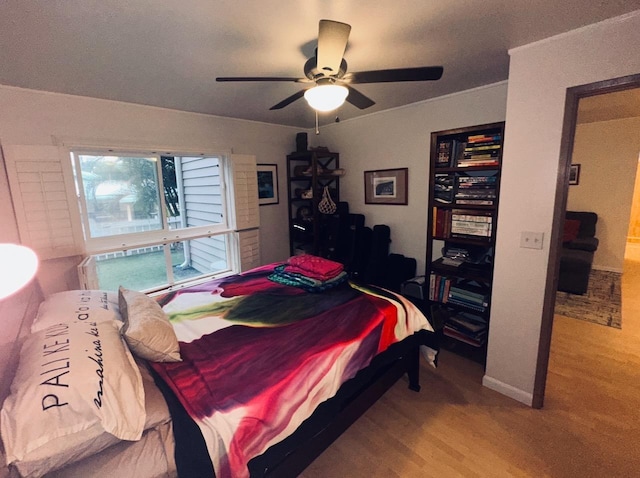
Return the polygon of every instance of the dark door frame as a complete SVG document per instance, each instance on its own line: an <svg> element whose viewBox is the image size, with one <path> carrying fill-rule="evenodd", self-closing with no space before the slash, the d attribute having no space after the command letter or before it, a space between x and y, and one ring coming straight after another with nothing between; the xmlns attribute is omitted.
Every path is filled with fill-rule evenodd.
<svg viewBox="0 0 640 478"><path fill-rule="evenodd" d="M640 74L637 74L574 87L567 89L559 161L559 166L556 187L556 199L554 207L552 227L550 242L550 252L548 265L537 360L532 403L533 408L543 408L553 325L556 292L559 272L559 254L561 247L561 240L568 193L569 175L577 118L578 103L581 98L634 88L640 87Z"/></svg>

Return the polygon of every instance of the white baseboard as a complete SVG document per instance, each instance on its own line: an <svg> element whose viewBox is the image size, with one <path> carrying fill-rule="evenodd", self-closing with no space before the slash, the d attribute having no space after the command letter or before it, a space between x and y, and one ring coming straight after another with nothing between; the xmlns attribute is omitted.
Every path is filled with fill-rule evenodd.
<svg viewBox="0 0 640 478"><path fill-rule="evenodd" d="M484 375L482 381L483 386L487 387L517 401L529 406L532 406L533 397L532 393L525 392L510 385L504 383L491 377Z"/></svg>

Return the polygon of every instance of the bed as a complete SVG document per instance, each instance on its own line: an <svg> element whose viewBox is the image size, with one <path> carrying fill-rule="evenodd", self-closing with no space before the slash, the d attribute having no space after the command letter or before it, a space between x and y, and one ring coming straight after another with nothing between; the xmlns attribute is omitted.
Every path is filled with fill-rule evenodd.
<svg viewBox="0 0 640 478"><path fill-rule="evenodd" d="M135 476L296 476L406 372L409 376L409 387L417 392L420 349L433 361L433 330L423 314L407 299L384 289L343 280L321 290L274 280L283 263L260 267L239 275L209 281L154 298L177 341L178 359L162 345L149 343L149 337L171 336L165 328L150 329L147 320L137 343L129 339L140 310L148 310L147 297L134 296L139 303L129 300L124 336L144 379L144 402L161 391L168 411L156 412L155 420L149 420L150 404L143 404L147 419L138 439L114 440L92 455L88 451L72 458L71 463L55 463L46 476L82 476L88 470L99 477L98 465L108 477L114 469L131 465L121 458L128 454L136 457L132 466L139 466L149 456L156 466L163 461L163 471L138 469ZM99 303L120 313L128 304L104 294ZM163 360L142 360L146 352L140 347L160 350ZM13 467L37 477L39 463L25 467L14 461ZM112 327L99 323L101 335ZM7 435L4 424L6 413L3 407L3 440Z"/></svg>

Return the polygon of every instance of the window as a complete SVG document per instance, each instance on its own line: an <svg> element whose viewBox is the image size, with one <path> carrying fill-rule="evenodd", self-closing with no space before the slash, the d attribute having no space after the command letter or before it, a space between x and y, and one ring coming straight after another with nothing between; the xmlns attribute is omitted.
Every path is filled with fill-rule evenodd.
<svg viewBox="0 0 640 478"><path fill-rule="evenodd" d="M230 169L224 155L186 156L75 150L71 154L77 195L79 200L86 251L90 255L83 265L85 275L92 288L115 290L119 285L138 290L153 290L210 275L233 271L234 241L226 184Z"/></svg>

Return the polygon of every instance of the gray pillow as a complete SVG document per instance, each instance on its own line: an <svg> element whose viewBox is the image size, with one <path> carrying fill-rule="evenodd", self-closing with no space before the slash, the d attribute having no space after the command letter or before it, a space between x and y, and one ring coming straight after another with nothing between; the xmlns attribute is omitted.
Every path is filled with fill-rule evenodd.
<svg viewBox="0 0 640 478"><path fill-rule="evenodd" d="M121 286L119 290L119 307L124 323L121 332L131 351L138 357L155 362L174 362L181 361L180 352L178 341L172 326L159 304L153 299L143 293L127 289Z"/></svg>

